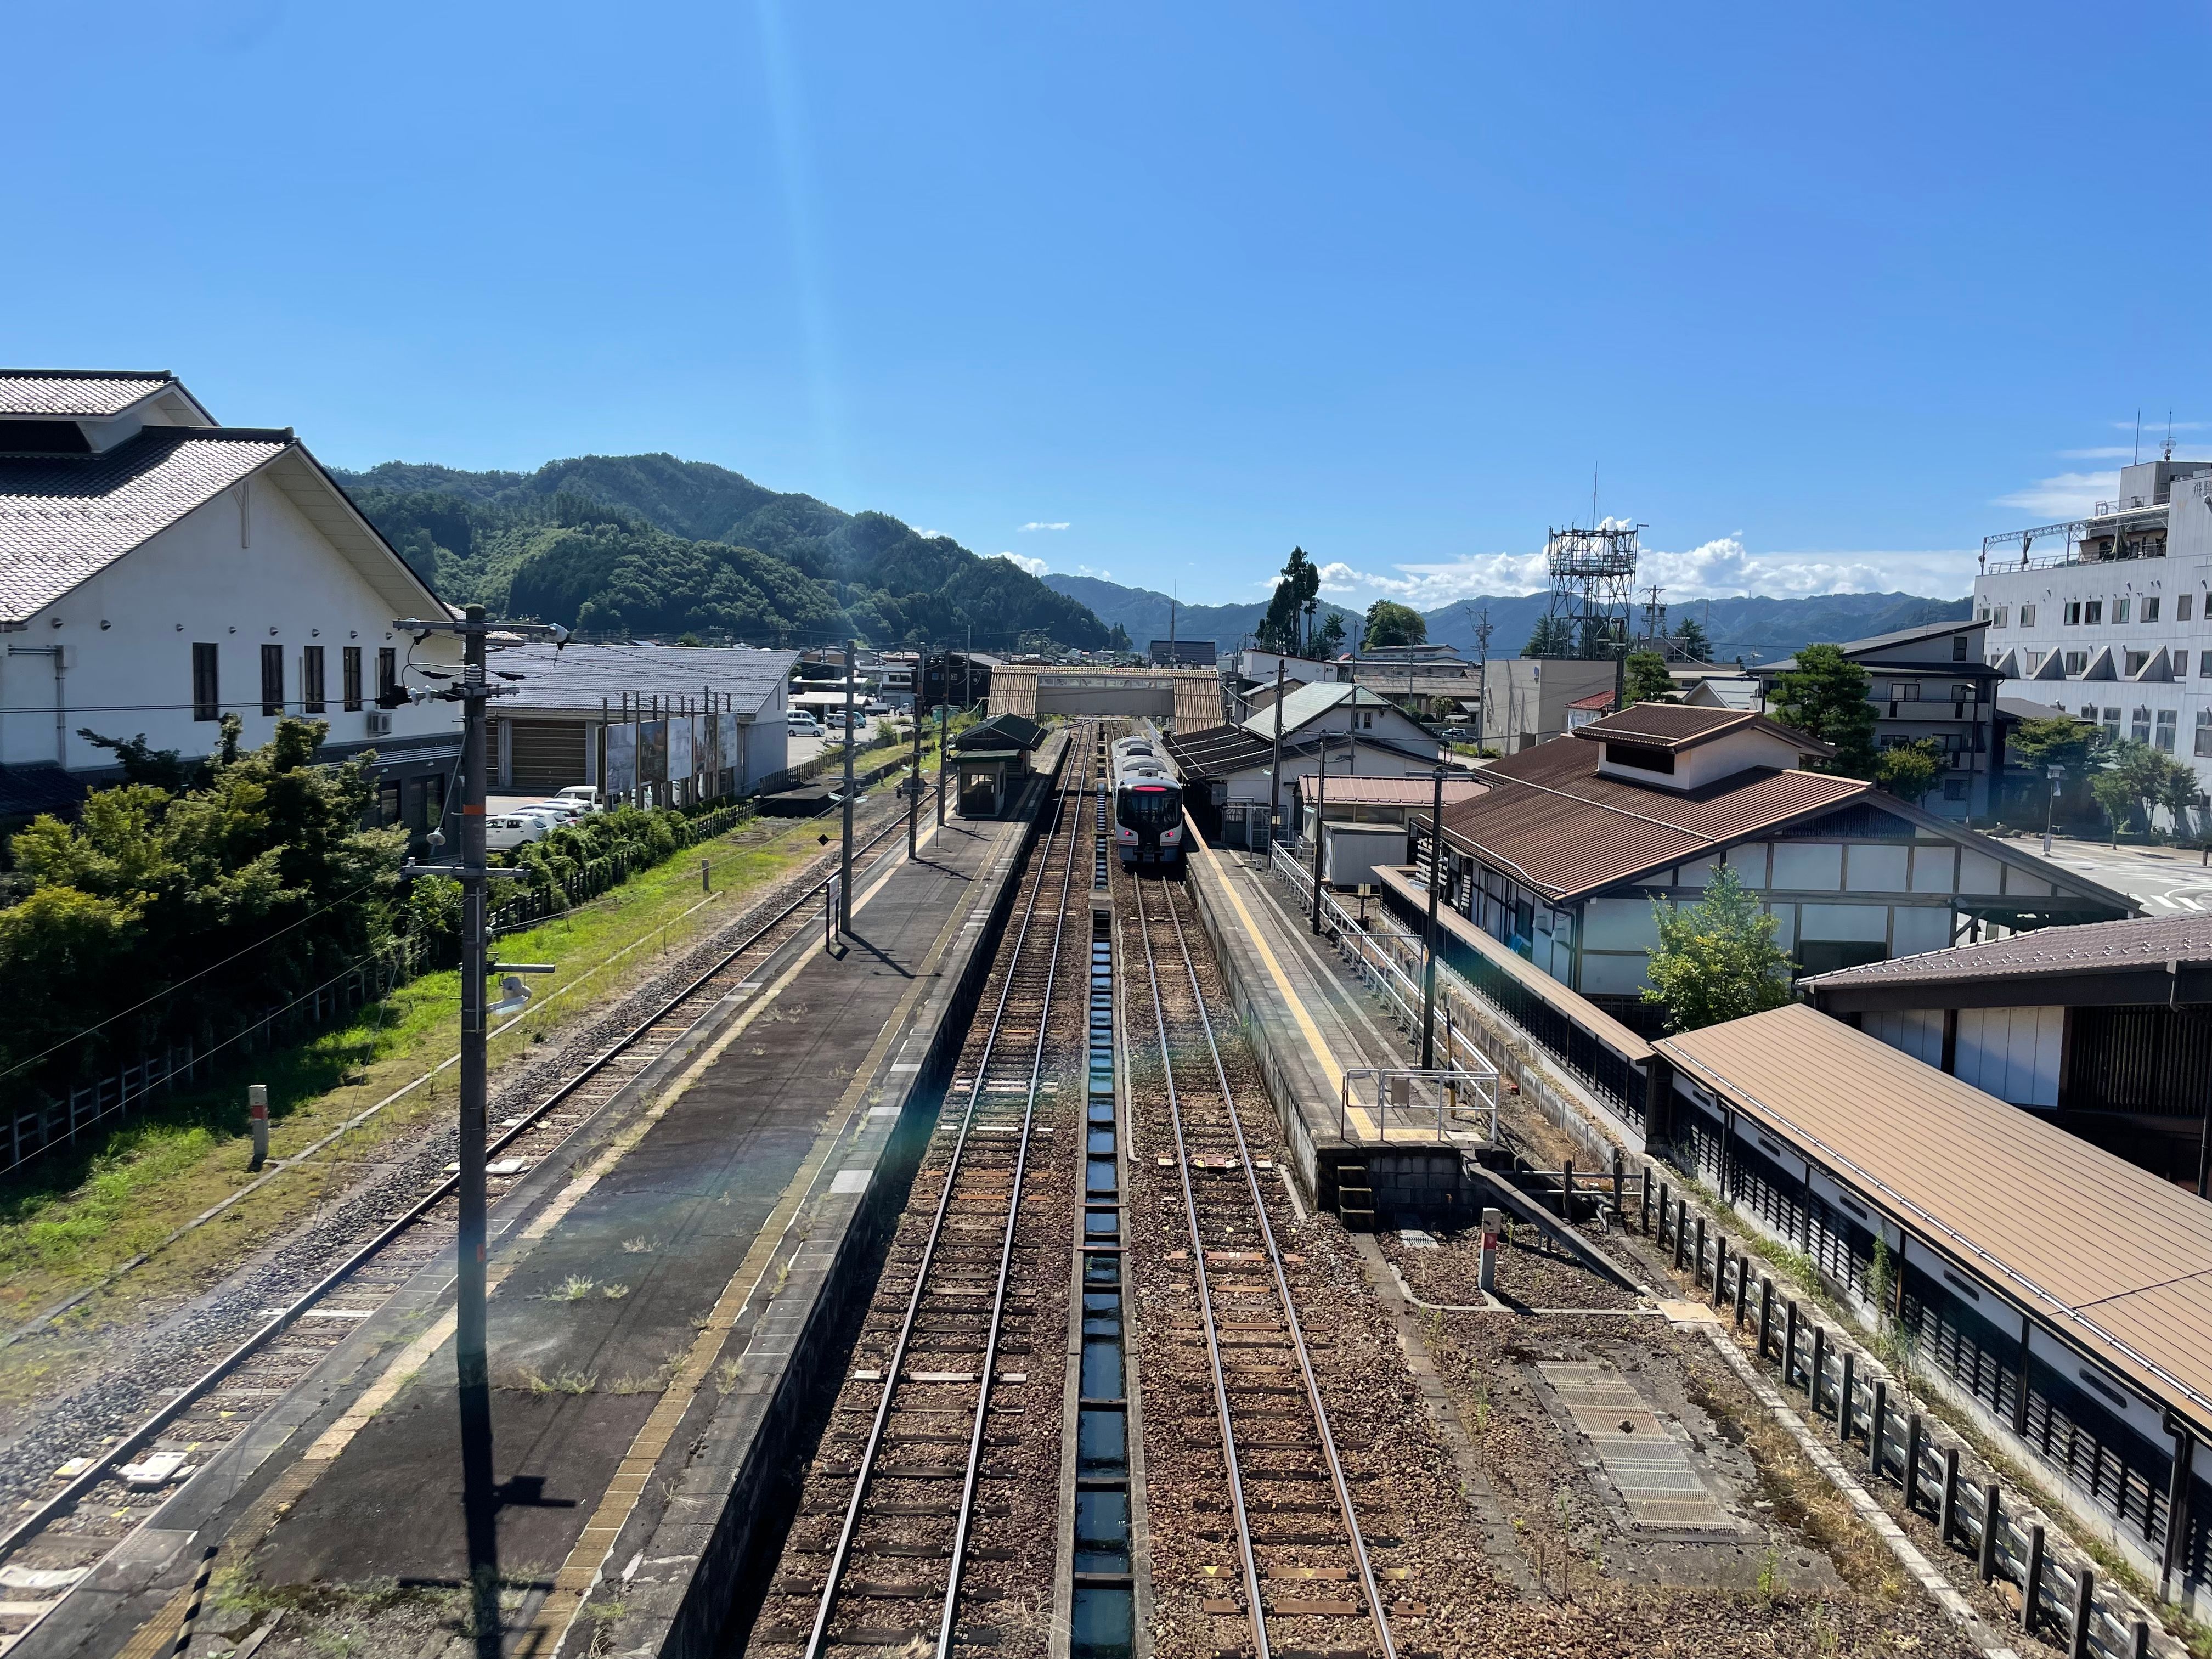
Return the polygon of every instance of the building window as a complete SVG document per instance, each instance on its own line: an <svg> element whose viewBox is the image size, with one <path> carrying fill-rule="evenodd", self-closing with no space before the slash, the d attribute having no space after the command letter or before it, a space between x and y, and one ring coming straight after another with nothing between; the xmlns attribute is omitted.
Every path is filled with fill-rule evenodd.
<svg viewBox="0 0 2212 1659"><path fill-rule="evenodd" d="M2151 710L2146 706L2138 706L2132 710L2130 725L2132 741L2148 744L2151 737Z"/></svg>
<svg viewBox="0 0 2212 1659"><path fill-rule="evenodd" d="M2177 597L2175 619L2179 623L2187 623L2192 620L2194 594L2184 593Z"/></svg>
<svg viewBox="0 0 2212 1659"><path fill-rule="evenodd" d="M2197 711L2193 752L2197 757L2212 758L2212 708L2203 708Z"/></svg>
<svg viewBox="0 0 2212 1659"><path fill-rule="evenodd" d="M301 663L301 686L303 713L319 714L325 712L325 665L324 647L318 646L303 647Z"/></svg>
<svg viewBox="0 0 2212 1659"><path fill-rule="evenodd" d="M2033 604L2023 604L2019 608L2019 625L2024 629L2035 626L2037 607Z"/></svg>
<svg viewBox="0 0 2212 1659"><path fill-rule="evenodd" d="M377 661L377 695L380 707L396 687L398 670L396 647L379 648Z"/></svg>
<svg viewBox="0 0 2212 1659"><path fill-rule="evenodd" d="M2153 595L2144 597L2141 608L2140 621L2145 623L2157 623L2160 619L2161 601L2160 596Z"/></svg>
<svg viewBox="0 0 2212 1659"><path fill-rule="evenodd" d="M2039 671L2050 653L2041 650L2030 650L2025 653L2025 664L2028 673L2032 675Z"/></svg>
<svg viewBox="0 0 2212 1659"><path fill-rule="evenodd" d="M2140 673L2147 665L2151 653L2146 650L2126 650L2124 654L2124 673L2131 678Z"/></svg>
<svg viewBox="0 0 2212 1659"><path fill-rule="evenodd" d="M193 717L195 720L216 720L221 717L217 645L213 643L195 643L192 647L192 681ZM2212 653L2207 653L2208 672L2212 672Z"/></svg>
<svg viewBox="0 0 2212 1659"><path fill-rule="evenodd" d="M2113 603L2113 622L2117 624L2125 624L2130 619L2130 599L2127 598L2118 598Z"/></svg>
<svg viewBox="0 0 2212 1659"><path fill-rule="evenodd" d="M1963 634L1953 637L1952 659L1956 661L1963 661L1967 659L1969 642L1967 636Z"/></svg>
<svg viewBox="0 0 2212 1659"><path fill-rule="evenodd" d="M280 644L263 644L260 650L261 683L261 711L264 715L281 715L283 710L283 652Z"/></svg>
<svg viewBox="0 0 2212 1659"><path fill-rule="evenodd" d="M2212 651L2200 651L2198 660L2198 672L2200 678L2212 678Z"/></svg>
<svg viewBox="0 0 2212 1659"><path fill-rule="evenodd" d="M2155 719L2154 747L2171 755L2176 750L2178 732L2178 710L2161 709L2156 712Z"/></svg>
<svg viewBox="0 0 2212 1659"><path fill-rule="evenodd" d="M2069 677L2077 678L2086 672L2087 656L2085 651L2069 651L2064 653L2065 672ZM2208 653L2208 657L2212 657L2212 653Z"/></svg>
<svg viewBox="0 0 2212 1659"><path fill-rule="evenodd" d="M2107 707L2103 709L2102 726L2107 738L2114 741L2119 739L2121 726L2121 710L2115 707Z"/></svg>
<svg viewBox="0 0 2212 1659"><path fill-rule="evenodd" d="M1968 780L1962 778L1953 778L1944 780L1944 798L1947 801L1963 802L1967 799Z"/></svg>
<svg viewBox="0 0 2212 1659"><path fill-rule="evenodd" d="M1918 701L1921 688L1917 681L1899 682L1891 681L1888 689L1888 696L1891 702Z"/></svg>
<svg viewBox="0 0 2212 1659"><path fill-rule="evenodd" d="M344 708L348 711L359 711L362 706L362 666L361 648L357 647L345 647L342 657L342 688Z"/></svg>
<svg viewBox="0 0 2212 1659"><path fill-rule="evenodd" d="M2103 601L2100 599L2083 601L2083 621L2086 625L2100 625L2103 619Z"/></svg>
<svg viewBox="0 0 2212 1659"><path fill-rule="evenodd" d="M2094 703L2081 706L2081 717L2084 721L2094 724L2098 720L2098 707Z"/></svg>
<svg viewBox="0 0 2212 1659"><path fill-rule="evenodd" d="M2063 623L2069 626L2078 625L2081 620L2081 605L2079 602L2067 602L2064 605L2063 616Z"/></svg>
<svg viewBox="0 0 2212 1659"><path fill-rule="evenodd" d="M1994 612L1992 625L1997 629L2003 629L2008 626L2008 607L2001 605L1996 607Z"/></svg>

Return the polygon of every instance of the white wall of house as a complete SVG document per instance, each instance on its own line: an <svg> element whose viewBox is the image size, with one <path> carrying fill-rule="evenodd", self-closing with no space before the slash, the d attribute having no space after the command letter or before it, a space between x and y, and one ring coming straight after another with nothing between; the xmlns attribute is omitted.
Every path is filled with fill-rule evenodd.
<svg viewBox="0 0 2212 1659"><path fill-rule="evenodd" d="M263 473L198 508L0 640L0 765L62 763L74 770L112 768L113 757L76 735L79 726L124 739L143 732L150 744L197 757L216 746L220 723L193 719L193 643L217 645L222 708L240 714L247 747L266 742L276 720L261 712L261 647L280 646L285 666L285 713L301 715L301 655L312 644L324 650L327 720L334 744L368 739L368 711L345 712L341 704L343 647L362 649L364 703L374 704L377 650L394 647L401 661L450 669L459 662L459 641L436 635L421 646L393 629L392 605ZM457 706L436 702L391 711L393 739L458 730ZM53 659L28 652L62 647L63 737L58 745Z"/></svg>

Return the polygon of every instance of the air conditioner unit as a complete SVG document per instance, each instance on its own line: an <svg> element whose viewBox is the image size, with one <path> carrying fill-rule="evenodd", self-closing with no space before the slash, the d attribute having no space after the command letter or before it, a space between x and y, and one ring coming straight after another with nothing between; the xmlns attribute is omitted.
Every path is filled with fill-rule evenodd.
<svg viewBox="0 0 2212 1659"><path fill-rule="evenodd" d="M389 736L392 729L392 715L388 712L371 711L366 715L367 732L369 736Z"/></svg>

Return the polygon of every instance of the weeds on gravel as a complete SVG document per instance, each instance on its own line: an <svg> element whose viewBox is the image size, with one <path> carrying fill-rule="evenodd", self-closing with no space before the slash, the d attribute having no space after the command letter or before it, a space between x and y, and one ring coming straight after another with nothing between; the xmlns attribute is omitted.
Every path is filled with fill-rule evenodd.
<svg viewBox="0 0 2212 1659"><path fill-rule="evenodd" d="M596 1287L595 1281L589 1277L580 1275L570 1275L558 1289L549 1293L549 1299L576 1302L588 1297Z"/></svg>

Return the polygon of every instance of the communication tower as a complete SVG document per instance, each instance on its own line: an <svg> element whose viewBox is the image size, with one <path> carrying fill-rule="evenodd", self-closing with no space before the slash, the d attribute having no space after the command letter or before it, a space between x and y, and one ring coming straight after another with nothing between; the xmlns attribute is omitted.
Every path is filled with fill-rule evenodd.
<svg viewBox="0 0 2212 1659"><path fill-rule="evenodd" d="M1638 533L1643 526L1607 520L1594 527L1552 528L1547 535L1547 560L1553 588L1548 614L1555 626L1564 623L1572 655L1598 659L1613 655L1617 642L1626 641L1638 554Z"/></svg>

